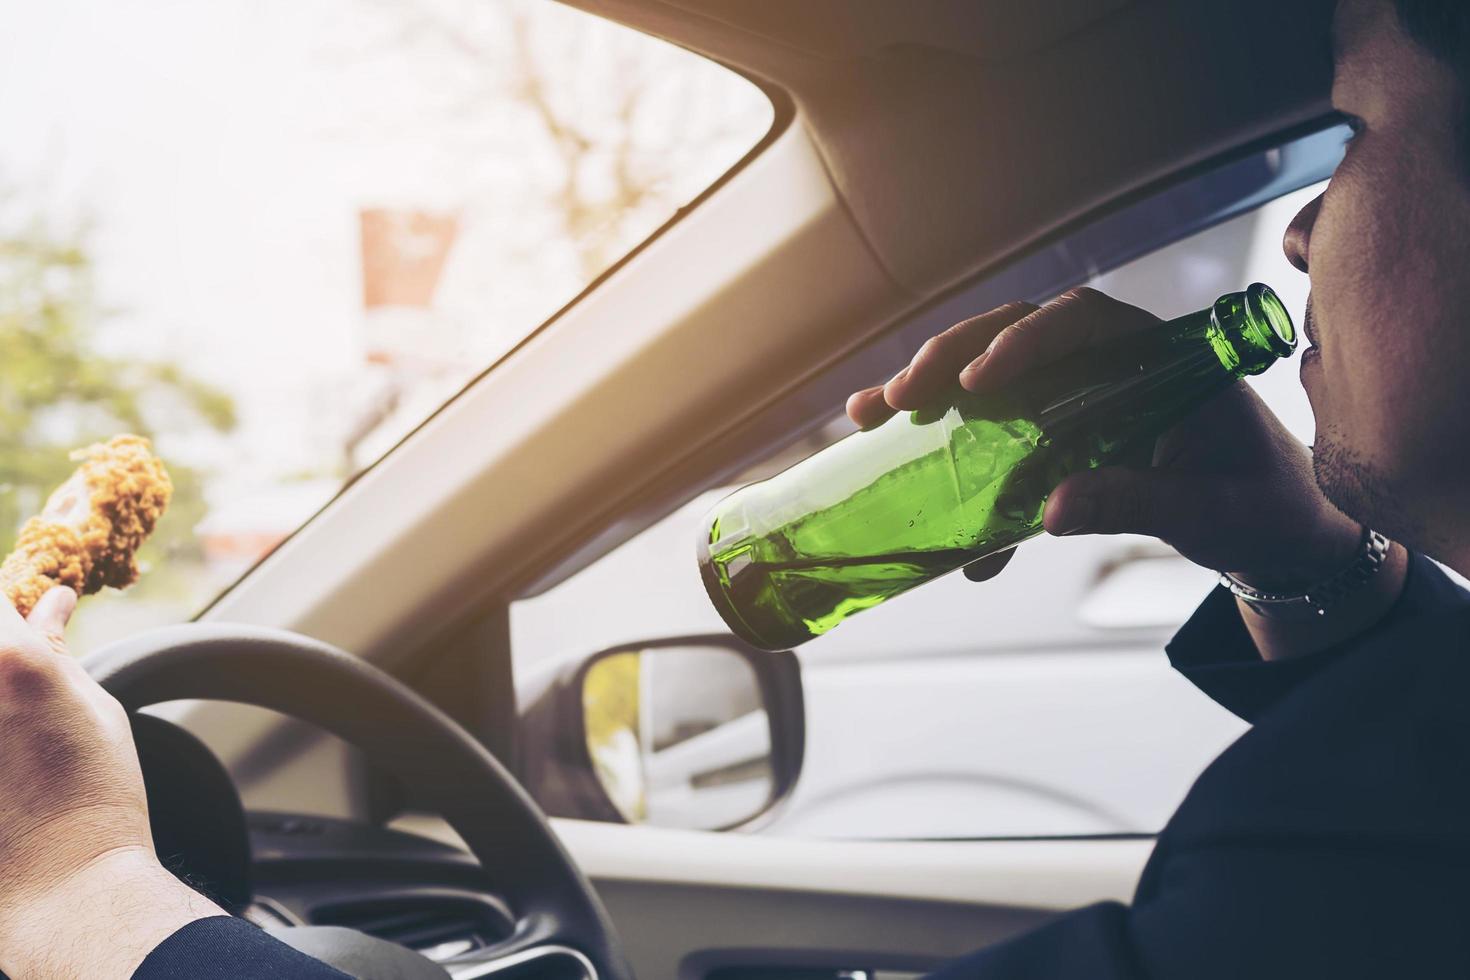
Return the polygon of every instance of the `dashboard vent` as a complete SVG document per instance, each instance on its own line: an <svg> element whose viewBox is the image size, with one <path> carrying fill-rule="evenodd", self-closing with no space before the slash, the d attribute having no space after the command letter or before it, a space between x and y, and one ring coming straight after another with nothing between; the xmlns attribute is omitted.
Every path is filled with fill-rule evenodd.
<svg viewBox="0 0 1470 980"><path fill-rule="evenodd" d="M437 962L500 942L511 935L513 923L506 909L490 897L475 893L434 889L387 893L314 907L310 916L312 924L348 927L408 947Z"/></svg>

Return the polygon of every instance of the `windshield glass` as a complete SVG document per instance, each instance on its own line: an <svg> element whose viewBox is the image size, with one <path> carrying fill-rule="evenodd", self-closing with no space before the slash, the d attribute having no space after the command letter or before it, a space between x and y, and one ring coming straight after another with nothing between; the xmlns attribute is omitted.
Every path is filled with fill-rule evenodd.
<svg viewBox="0 0 1470 980"><path fill-rule="evenodd" d="M144 555L145 578L131 594L88 600L76 620L78 650L141 627L188 618L436 408L734 165L770 129L772 105L750 82L696 55L560 5L528 0L219 0L205 5L2 0L7 28L0 36L0 465L0 552L70 468L69 449L124 430L152 435L176 482L175 502Z"/></svg>

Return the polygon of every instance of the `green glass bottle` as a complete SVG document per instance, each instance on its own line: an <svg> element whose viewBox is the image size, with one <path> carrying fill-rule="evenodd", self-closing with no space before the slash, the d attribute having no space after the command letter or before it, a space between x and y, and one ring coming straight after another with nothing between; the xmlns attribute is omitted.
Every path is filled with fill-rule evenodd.
<svg viewBox="0 0 1470 980"><path fill-rule="evenodd" d="M784 650L826 632L851 615L984 556L1009 548L1041 532L1044 503L1051 490L1073 471L1115 463L1140 449L1208 398L1246 375L1256 375L1295 349L1295 328L1273 290L1257 283L1243 292L1224 295L1212 307L1047 365L995 392L976 396L957 387L951 399L929 411L901 414L871 430L855 433L767 480L739 489L717 504L699 529L699 565L710 598L733 633L757 647Z"/></svg>

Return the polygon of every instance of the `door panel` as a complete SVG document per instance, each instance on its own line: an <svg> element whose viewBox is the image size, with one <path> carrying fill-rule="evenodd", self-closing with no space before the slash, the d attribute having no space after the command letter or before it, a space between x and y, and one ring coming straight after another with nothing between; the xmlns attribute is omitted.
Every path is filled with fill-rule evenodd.
<svg viewBox="0 0 1470 980"><path fill-rule="evenodd" d="M1039 924L1056 913L1043 910L815 892L600 879L594 881L621 935L628 958L640 980L704 980L716 969L752 968L822 968L833 973L881 970L908 973L925 973L956 957Z"/></svg>
<svg viewBox="0 0 1470 980"><path fill-rule="evenodd" d="M659 829L556 819L553 826L605 901L640 980L698 980L723 967L820 967L838 971L924 972L946 961L1035 926L1065 910L1105 900L1128 901L1153 844L1144 839L926 842L825 841ZM395 826L456 844L453 831L435 817L415 816L395 820Z"/></svg>

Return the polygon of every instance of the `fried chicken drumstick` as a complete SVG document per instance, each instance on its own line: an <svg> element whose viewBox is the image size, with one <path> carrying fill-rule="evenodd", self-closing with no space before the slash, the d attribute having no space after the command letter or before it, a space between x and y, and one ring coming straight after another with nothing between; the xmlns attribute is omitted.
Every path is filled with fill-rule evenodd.
<svg viewBox="0 0 1470 980"><path fill-rule="evenodd" d="M166 509L172 493L172 484L162 461L152 453L148 440L134 435L121 435L72 453L72 458L82 463L76 472L52 494L42 512L24 523L14 549L0 565L0 588L24 617L47 590L57 585L69 586L80 595L95 593L105 586L125 588L139 577L135 554Z"/></svg>

